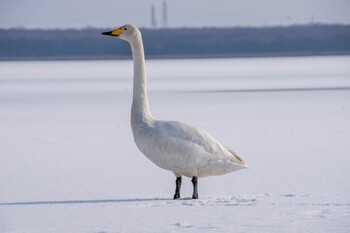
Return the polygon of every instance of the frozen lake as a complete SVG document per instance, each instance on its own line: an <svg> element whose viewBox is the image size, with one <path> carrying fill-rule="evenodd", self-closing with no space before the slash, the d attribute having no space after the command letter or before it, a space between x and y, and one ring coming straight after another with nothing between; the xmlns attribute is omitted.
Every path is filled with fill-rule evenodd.
<svg viewBox="0 0 350 233"><path fill-rule="evenodd" d="M240 171L223 176L199 179L199 200L190 200L192 185L189 179L183 178L182 200L172 201L176 179L172 173L158 168L139 152L134 144L129 121L132 96L132 61L100 61L0 62L0 232L92 232L96 233L139 232L350 232L350 92L350 56L319 57L175 60L148 60L147 64L150 105L153 116L158 119L182 121L204 129L222 142L243 155L251 169Z"/></svg>

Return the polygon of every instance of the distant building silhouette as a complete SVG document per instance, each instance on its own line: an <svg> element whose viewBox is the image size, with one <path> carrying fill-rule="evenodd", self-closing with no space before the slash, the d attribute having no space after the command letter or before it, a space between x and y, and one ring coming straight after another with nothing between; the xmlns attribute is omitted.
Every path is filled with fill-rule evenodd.
<svg viewBox="0 0 350 233"><path fill-rule="evenodd" d="M162 28L167 28L168 26L168 22L167 7L167 2L165 1L163 1L162 16Z"/></svg>
<svg viewBox="0 0 350 233"><path fill-rule="evenodd" d="M152 3L151 10L151 28L156 29L157 27L157 22L155 14L155 8L153 4Z"/></svg>

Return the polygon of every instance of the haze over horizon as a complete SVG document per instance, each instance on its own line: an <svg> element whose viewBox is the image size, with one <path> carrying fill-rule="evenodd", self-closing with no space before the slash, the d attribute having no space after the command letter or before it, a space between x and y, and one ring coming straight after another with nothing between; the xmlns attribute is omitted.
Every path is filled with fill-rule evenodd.
<svg viewBox="0 0 350 233"><path fill-rule="evenodd" d="M184 0L172 1L167 0L168 24L170 28L179 27L208 27L212 26L221 27L244 26L269 26L317 23L330 23L350 24L350 1L344 0L286 0L282 1L276 0L218 1L214 2L209 0L195 1L188 2ZM32 0L0 0L0 28L11 28L15 27L48 29L59 28L114 27L127 23L132 23L142 27L151 28L151 6L154 5L157 24L161 26L162 14L162 0L146 0L141 2L136 0L121 1L105 0L88 2L81 0L70 1L66 0L56 1Z"/></svg>

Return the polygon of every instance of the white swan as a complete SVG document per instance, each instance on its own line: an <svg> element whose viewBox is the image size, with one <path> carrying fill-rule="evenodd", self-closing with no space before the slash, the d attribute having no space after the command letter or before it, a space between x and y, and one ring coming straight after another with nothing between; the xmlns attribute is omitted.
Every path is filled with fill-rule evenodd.
<svg viewBox="0 0 350 233"><path fill-rule="evenodd" d="M222 144L204 131L180 122L155 120L151 115L148 102L146 76L144 53L142 38L139 29L135 26L128 24L117 29L102 34L118 37L129 42L131 46L134 67L133 88L133 98L131 112L131 125L135 143L141 152L154 163L161 168L172 171L176 177L176 189L174 199L180 198L181 176L192 177L193 189L192 199L198 199L198 194L197 187L198 177L221 175L239 170L247 167L246 162L232 150Z"/></svg>

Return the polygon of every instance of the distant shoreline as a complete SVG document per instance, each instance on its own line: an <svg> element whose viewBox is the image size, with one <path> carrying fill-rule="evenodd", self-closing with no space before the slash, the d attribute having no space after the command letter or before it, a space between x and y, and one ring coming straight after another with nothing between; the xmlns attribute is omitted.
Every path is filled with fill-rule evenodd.
<svg viewBox="0 0 350 233"><path fill-rule="evenodd" d="M310 24L306 25L278 26L274 27L200 28L152 29L142 29L146 59L170 59L231 58L264 57L309 56L350 55L350 25L332 25ZM47 30L39 29L0 29L0 61L47 60L119 60L131 58L130 46L126 42L103 36L101 32L107 29L89 28L87 29Z"/></svg>
<svg viewBox="0 0 350 233"><path fill-rule="evenodd" d="M170 55L146 56L146 60L171 59L209 59L240 58L262 58L267 57L265 58L292 57L302 57L325 56L345 56L350 55L350 50L345 52L335 52L313 53L294 53L272 54L245 54L209 55L185 55L187 56L181 55L178 56L174 55ZM132 56L93 56L89 57L85 56L77 57L74 56L70 57L57 57L51 56L53 57L27 57L5 58L0 58L0 62L9 61L78 61L111 60L132 60Z"/></svg>

